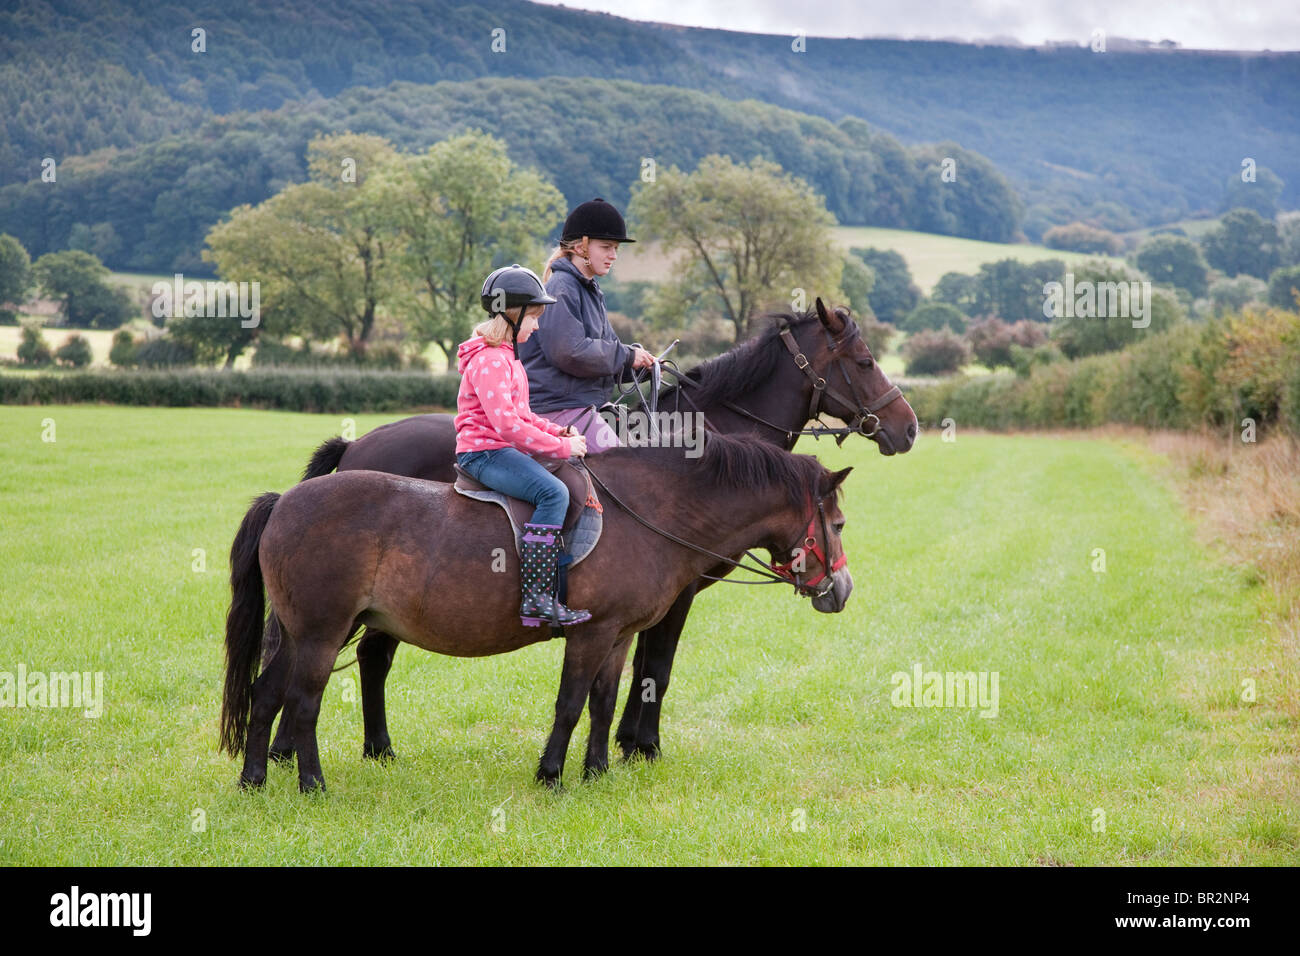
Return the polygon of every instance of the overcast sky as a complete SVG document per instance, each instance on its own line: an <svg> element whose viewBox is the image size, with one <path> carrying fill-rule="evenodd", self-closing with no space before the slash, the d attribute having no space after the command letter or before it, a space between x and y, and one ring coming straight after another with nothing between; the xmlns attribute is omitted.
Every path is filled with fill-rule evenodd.
<svg viewBox="0 0 1300 956"><path fill-rule="evenodd" d="M1029 45L1051 40L1087 41L1096 29L1109 35L1156 42L1169 38L1184 47L1205 49L1300 50L1300 3L1295 0L1027 0L934 0L917 3L870 0L579 0L566 0L565 6L609 12L626 18L760 33L844 37L882 37L981 40L1012 37ZM556 0L538 0L556 6Z"/></svg>

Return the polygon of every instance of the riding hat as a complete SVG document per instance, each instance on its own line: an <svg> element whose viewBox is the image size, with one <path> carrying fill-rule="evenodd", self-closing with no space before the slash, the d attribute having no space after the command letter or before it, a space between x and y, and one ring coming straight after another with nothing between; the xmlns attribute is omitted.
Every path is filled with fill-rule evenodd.
<svg viewBox="0 0 1300 956"><path fill-rule="evenodd" d="M624 218L614 206L601 198L597 197L579 205L570 213L564 224L561 241L575 240L586 236L592 239L602 239L628 243L637 241L627 236Z"/></svg>
<svg viewBox="0 0 1300 956"><path fill-rule="evenodd" d="M481 306L490 314L498 314L502 309L522 306L551 304L558 300L547 294L540 278L531 270L516 263L493 271L484 281L481 292Z"/></svg>

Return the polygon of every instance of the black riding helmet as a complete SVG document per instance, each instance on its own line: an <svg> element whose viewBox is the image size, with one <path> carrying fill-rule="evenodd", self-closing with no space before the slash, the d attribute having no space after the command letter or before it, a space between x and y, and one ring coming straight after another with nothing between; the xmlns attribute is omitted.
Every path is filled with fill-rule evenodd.
<svg viewBox="0 0 1300 956"><path fill-rule="evenodd" d="M481 306L492 316L501 315L512 330L512 345L517 352L518 343L519 322L512 320L504 310L523 306L552 304L558 300L548 295L540 278L531 270L516 263L493 271L485 280L481 292Z"/></svg>
<svg viewBox="0 0 1300 956"><path fill-rule="evenodd" d="M581 204L574 209L566 219L560 241L576 240L586 236L592 239L614 240L625 243L631 243L637 241L626 236L626 225L623 217L614 206L601 198L597 197Z"/></svg>

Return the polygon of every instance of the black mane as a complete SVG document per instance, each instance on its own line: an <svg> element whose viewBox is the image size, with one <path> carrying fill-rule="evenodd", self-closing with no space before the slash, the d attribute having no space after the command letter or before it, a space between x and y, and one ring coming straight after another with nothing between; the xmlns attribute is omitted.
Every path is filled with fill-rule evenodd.
<svg viewBox="0 0 1300 956"><path fill-rule="evenodd" d="M684 476L701 468L726 489L743 493L765 492L775 486L784 489L791 506L807 505L810 494L815 497L822 479L830 473L814 456L788 452L774 445L735 438L709 431L700 458L687 458L681 448L614 448L594 457L591 462L598 473L602 461L644 461L651 456L658 463L665 463ZM832 501L839 501L839 487L832 494Z"/></svg>
<svg viewBox="0 0 1300 956"><path fill-rule="evenodd" d="M797 313L768 313L769 323L754 336L729 350L690 369L687 373L699 385L686 385L684 395L688 396L694 407L707 408L744 396L769 380L785 350L779 338L779 327L782 320L794 329L818 318L815 312ZM659 407L663 409L676 407L678 385L671 385L660 393Z"/></svg>

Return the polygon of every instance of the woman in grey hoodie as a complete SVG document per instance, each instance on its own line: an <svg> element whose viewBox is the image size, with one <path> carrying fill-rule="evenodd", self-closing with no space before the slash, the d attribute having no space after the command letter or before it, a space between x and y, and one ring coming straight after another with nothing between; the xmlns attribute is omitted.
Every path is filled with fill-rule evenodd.
<svg viewBox="0 0 1300 956"><path fill-rule="evenodd" d="M616 435L594 410L608 401L615 383L634 369L651 367L654 357L644 349L621 344L609 321L597 278L608 273L617 257L618 244L636 241L627 237L625 220L613 205L597 197L576 207L566 219L560 244L547 262L543 277L548 295L557 299L543 314L537 332L520 344L519 357L528 375L532 410L552 421L579 429L587 440L589 453L597 453L619 444Z"/></svg>

